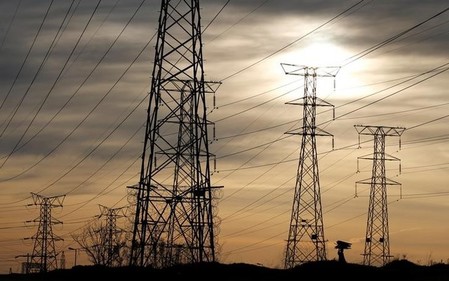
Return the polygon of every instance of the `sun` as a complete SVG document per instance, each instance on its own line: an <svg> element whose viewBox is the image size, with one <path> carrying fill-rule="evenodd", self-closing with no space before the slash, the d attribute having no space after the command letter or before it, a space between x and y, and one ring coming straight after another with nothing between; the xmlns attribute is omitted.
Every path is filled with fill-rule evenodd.
<svg viewBox="0 0 449 281"><path fill-rule="evenodd" d="M339 92L339 98L347 98L358 94L357 89L349 90L346 88L362 83L358 78L356 74L365 65L361 64L346 66L345 64L353 54L343 47L326 38L321 38L302 44L291 50L283 59L282 64L292 64L288 70L297 69L301 69L301 67L310 67L320 69L325 72L329 71L329 74L336 74L332 79L319 79L319 88L321 93ZM285 72L285 67L282 68Z"/></svg>
<svg viewBox="0 0 449 281"><path fill-rule="evenodd" d="M317 42L313 42L305 46L294 51L295 61L299 61L301 65L305 65L317 67L336 66L341 66L345 59L350 57L349 53L342 48L335 44L329 41L321 41Z"/></svg>

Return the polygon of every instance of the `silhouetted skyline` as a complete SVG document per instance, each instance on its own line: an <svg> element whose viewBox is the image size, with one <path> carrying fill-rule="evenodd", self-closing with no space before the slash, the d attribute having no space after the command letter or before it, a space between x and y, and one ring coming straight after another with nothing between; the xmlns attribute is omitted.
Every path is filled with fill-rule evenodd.
<svg viewBox="0 0 449 281"><path fill-rule="evenodd" d="M215 122L216 140L208 146L216 157L216 167L212 176L212 184L224 186L217 204L219 260L223 262L244 262L280 268L283 262L299 155L300 137L284 133L301 125L302 108L284 104L303 96L303 79L283 73L281 63L314 66L342 66L336 78L318 80L317 95L335 106L335 120L327 108L318 109L317 125L334 135L334 150L331 138L319 138L317 145L319 160L323 213L328 259L338 259L334 246L337 239L351 243L351 249L344 252L346 261L356 263L362 261L369 191L368 186L358 185L355 194L355 182L371 177L371 162L361 161L357 173L357 157L373 153L373 138L362 137L360 149L355 124L407 127L401 138L401 148L396 138L387 141L386 153L401 159L401 174L397 163L387 163L387 175L403 185L388 188L388 202L391 254L422 264L449 259L447 183L449 163L447 116L449 101L447 93L449 28L447 4L437 0L427 1L232 1L207 0L201 2L206 81L222 81L215 97L209 96L209 119ZM58 251L65 250L67 268L73 265L74 255L67 247L77 247L71 236L99 214L98 204L112 208L129 205L127 186L136 184L139 177L144 129L160 1L120 0L87 1L46 1L16 0L0 2L0 272L18 271L23 258L14 258L32 251L32 240L23 240L36 234L36 225L24 223L39 216L38 208L32 206L31 192L47 196L66 195L63 208L54 211L53 216L64 223L54 227L53 232L65 240L56 244ZM129 222L122 218L117 222L121 228L130 228ZM80 252L77 263L88 264L85 256Z"/></svg>

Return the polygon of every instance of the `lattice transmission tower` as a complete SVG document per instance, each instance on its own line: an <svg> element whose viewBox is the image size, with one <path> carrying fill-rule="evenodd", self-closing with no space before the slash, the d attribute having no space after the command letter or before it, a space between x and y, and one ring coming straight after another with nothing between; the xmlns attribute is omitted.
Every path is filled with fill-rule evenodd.
<svg viewBox="0 0 449 281"><path fill-rule="evenodd" d="M390 252L389 230L388 217L387 186L396 185L401 185L396 181L386 178L386 170L385 161L400 161L400 159L390 155L385 152L385 145L386 137L400 137L406 128L399 127L373 126L355 125L359 138L360 145L360 135L369 135L374 137L374 153L359 157L358 159L372 160L372 173L371 178L355 182L357 184L370 184L370 191L368 213L366 229L363 265L382 266L389 262L391 257Z"/></svg>
<svg viewBox="0 0 449 281"><path fill-rule="evenodd" d="M64 251L63 250L61 254L59 268L61 269L65 269L66 267L66 260Z"/></svg>
<svg viewBox="0 0 449 281"><path fill-rule="evenodd" d="M162 0L161 5L149 101L140 175L140 179L137 185L133 187L136 195L136 202L130 259L130 265L164 267L180 263L212 262L216 260L214 226L214 188L211 184L211 174L209 145L211 138L208 127L214 124L207 120L207 112L212 109L206 106L206 93L215 93L219 86L220 82L204 82L204 73L199 0L178 1Z"/></svg>
<svg viewBox="0 0 449 281"><path fill-rule="evenodd" d="M99 205L101 213L99 217L100 218L104 217L105 223L104 233L101 234L105 237L101 239L106 249L105 265L108 266L120 265L120 257L121 259L120 250L126 245L121 245L120 234L123 233L123 230L117 227L117 219L123 215L119 213L122 211L123 207L117 208L111 208L101 205Z"/></svg>
<svg viewBox="0 0 449 281"><path fill-rule="evenodd" d="M30 261L27 260L27 265L26 273L41 272L47 272L58 268L57 263L57 254L54 242L64 240L53 233L52 225L61 224L62 222L52 217L51 212L52 208L62 207L65 195L49 197L46 197L32 192L33 205L40 207L40 216L31 222L38 223L38 229L35 235L30 238L34 240L33 252L30 257Z"/></svg>
<svg viewBox="0 0 449 281"><path fill-rule="evenodd" d="M282 64L285 73L289 75L299 75L304 77L304 97L295 100L286 104L303 105L303 124L301 128L286 133L302 136L295 188L284 263L284 268L292 268L305 262L326 260L326 250L320 188L318 163L316 141L316 136L333 136L325 131L316 127L316 108L319 106L333 106L327 102L317 97L316 93L317 89L317 77L335 77L340 69L339 67L315 67L299 66L288 64Z"/></svg>

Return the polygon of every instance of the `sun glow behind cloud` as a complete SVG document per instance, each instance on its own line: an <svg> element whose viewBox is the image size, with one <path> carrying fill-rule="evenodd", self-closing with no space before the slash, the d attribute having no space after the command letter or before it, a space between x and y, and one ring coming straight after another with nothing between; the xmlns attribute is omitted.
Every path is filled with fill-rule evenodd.
<svg viewBox="0 0 449 281"><path fill-rule="evenodd" d="M297 49L294 53L295 59L297 61L301 61L301 64L316 67L341 66L341 62L351 55L346 51L342 48L331 42L331 41L324 40L320 42L314 42L312 43Z"/></svg>
<svg viewBox="0 0 449 281"><path fill-rule="evenodd" d="M360 88L361 85L366 85L368 81L361 79L359 73L364 72L369 66L364 62L358 62L355 64L345 64L354 54L347 49L341 46L329 39L318 38L310 43L304 44L293 49L287 53L282 58L282 63L298 65L299 66L319 68L323 69L328 68L333 68L332 74L336 75L332 79L326 78L321 78L317 79L317 96L322 98L341 99L345 99L361 95Z"/></svg>

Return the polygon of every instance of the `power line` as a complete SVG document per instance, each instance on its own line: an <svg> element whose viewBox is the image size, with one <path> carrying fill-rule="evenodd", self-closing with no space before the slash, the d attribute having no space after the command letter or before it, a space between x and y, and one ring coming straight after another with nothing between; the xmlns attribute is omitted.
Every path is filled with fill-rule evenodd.
<svg viewBox="0 0 449 281"><path fill-rule="evenodd" d="M417 75L409 76L407 80L403 81L379 91L375 92L374 93L360 98L346 103L342 105L337 106L336 108L340 108L348 105L353 103L378 94L382 92L397 86L413 80L419 77L436 71L440 69L443 69L434 75L438 75L447 70L443 67L447 66L449 62L439 66L433 69L424 72ZM272 126L267 128L257 130L252 132L236 134L237 135L227 136L219 139L224 139L233 138L263 131L282 126L294 122L292 121L286 122L279 125ZM335 119L339 119L363 108L378 102L402 91L409 88L404 88L399 91L381 99L377 100L372 103L358 108L352 111L342 115L336 117ZM263 104L259 104L250 108L230 116L225 117L219 120L223 120L250 110L256 108ZM416 83L409 87L414 86L434 76L428 78ZM262 103L265 104L270 101L266 101ZM327 123L330 121L326 121L321 124ZM348 119L347 117L342 120ZM392 81L397 80L396 78ZM275 99L271 99L271 101Z"/></svg>
<svg viewBox="0 0 449 281"><path fill-rule="evenodd" d="M272 98L266 101L253 106L249 108L233 114L227 116L222 118L215 121L217 123L222 121L236 116L247 112L251 110L261 106L278 99L284 96L289 94L294 91L295 91L300 88L296 88L291 90L290 90L283 94Z"/></svg>
<svg viewBox="0 0 449 281"><path fill-rule="evenodd" d="M75 0L72 0L71 4L67 10L58 30L53 39L42 61L34 75L31 82L28 86L19 104L16 108L16 110L9 121L5 129L9 126L10 122L14 119L14 117L22 103L25 99L36 80L36 79L41 72L48 58L50 57L52 48L56 45L56 41L59 34L60 34L64 24L69 14ZM2 168L11 156L15 151L22 140L34 122L37 116L41 110L45 102L48 97L48 94L35 114L25 130L11 151L7 156L0 166L0 170Z"/></svg>
<svg viewBox="0 0 449 281"><path fill-rule="evenodd" d="M293 81L277 87L254 95L234 101L230 102L227 103L219 106L219 108L228 107L226 106L234 105L234 104L249 100L250 99L264 95L270 93L274 91L290 85L294 83L297 83L297 81Z"/></svg>
<svg viewBox="0 0 449 281"><path fill-rule="evenodd" d="M336 119L346 116L362 109L372 105L388 98L398 94L419 84L420 84L436 76L443 73L448 70L449 70L449 67L443 68L442 67L449 65L449 63L445 63L445 64L431 70L418 75L417 77L430 73L437 70L438 69L442 69L431 75L401 89L383 97L357 108L346 113L336 117ZM413 79L409 79L404 82L398 83L401 84L410 81L415 78L411 78ZM350 104L346 103L345 105L338 106L341 107ZM375 94L379 93L380 92L376 92ZM351 101L353 102L349 102L352 103L355 101Z"/></svg>
<svg viewBox="0 0 449 281"><path fill-rule="evenodd" d="M51 8L53 4L54 0L51 0L51 1L47 9L42 21L34 38L31 45L28 49L28 51L13 81L4 99L0 105L0 110L2 109L5 103L12 91L12 90L17 82L20 75L26 63L27 62L33 48L42 30L44 23L45 23L48 16ZM7 124L4 128L0 134L0 138L2 137L7 128L8 128L12 118L7 122ZM20 106L21 101L12 114L14 116ZM3 122L2 127L6 120L6 118Z"/></svg>
<svg viewBox="0 0 449 281"><path fill-rule="evenodd" d="M4 44L8 36L12 25L15 20L16 17L22 2L22 0L19 0L15 9L13 13L13 15L9 23L4 36L1 43L0 48L0 50L3 49Z"/></svg>
<svg viewBox="0 0 449 281"><path fill-rule="evenodd" d="M59 81L67 65L85 33L87 28L96 12L101 0L99 0L95 8L91 14L82 31L78 37L77 41L71 51L62 68L59 72L57 76L39 107L32 120L25 131L17 142L12 150L4 161L2 165L3 166L12 154L20 150L41 133L54 119L58 115L71 99L73 95L60 109L45 125L26 141L22 145L18 146L26 134L33 123L35 119L40 112L50 95L53 91L56 85Z"/></svg>
<svg viewBox="0 0 449 281"><path fill-rule="evenodd" d="M283 51L287 49L306 37L320 29L348 12L366 0L361 0L338 14L332 18L315 28L299 38L293 41L279 49L249 65L232 74L225 77L220 81L224 81L233 77L245 71L266 60Z"/></svg>
<svg viewBox="0 0 449 281"><path fill-rule="evenodd" d="M273 164L275 165L279 164L277 163L279 162L275 163ZM346 201L345 203L349 201L350 200ZM234 194L237 192L232 193ZM250 206L252 204L251 202ZM260 199L256 200L257 201ZM269 164L268 166L270 166ZM236 170L238 170L237 168ZM241 190L241 189L240 188L240 190ZM246 208L246 207L245 206L245 208Z"/></svg>
<svg viewBox="0 0 449 281"><path fill-rule="evenodd" d="M14 176L1 180L2 182L10 180L18 177L24 174L36 166L49 156L55 151L72 135L73 135L90 116L99 106L112 91L115 87L121 80L142 54L149 44L151 40L147 42L147 43L138 54L116 81L115 81L113 85L103 96L84 118L80 122L49 152L46 155L31 166L20 173ZM133 16L127 23L103 56L94 68L84 80L71 97L72 98L80 89L91 76L93 72L97 69L100 63L101 63L117 41L125 29L129 24L134 16L135 16L145 0L143 0L140 5L134 13ZM46 125L46 126L57 116L55 114ZM123 123L130 115L130 114L121 122ZM57 113L61 112L62 107ZM68 104L68 100L67 102L63 107ZM73 170L73 168L68 172L66 174ZM44 190L49 187L48 185ZM105 141L105 138L101 143ZM89 154L93 153L93 150ZM97 146L95 149L99 147ZM76 164L79 165L80 163Z"/></svg>
<svg viewBox="0 0 449 281"><path fill-rule="evenodd" d="M230 215L222 219L224 220L228 220L229 218L234 216L242 211L247 209L249 207L255 203L256 203L267 196L275 190L281 187L291 180L290 178L289 180L284 183L278 187L247 205L243 207L238 211L237 211ZM353 196L350 198L346 199L345 198L343 203L335 207L330 210L327 210L326 213L331 211L345 204L350 201ZM351 174L345 177L341 180L337 182L334 186L346 180L354 175L352 172ZM352 147L357 146L357 144L352 144L354 145L349 145L341 148L332 150L333 151L338 150L346 149ZM285 161L281 161L283 162L278 162L270 164L262 165L261 166L267 166L276 165L280 163L285 163ZM253 167L247 167L250 168L256 168L260 166L251 166ZM332 151L329 151L327 152L323 152L323 154L326 154ZM324 191L325 192L326 192L332 188L332 187ZM251 208L251 209L246 211L248 211L253 210L255 208ZM266 203L270 201L268 200L267 199ZM368 140L366 141L362 141L364 142L368 142ZM292 159L296 161L298 160L296 159ZM335 165L337 163L335 163L331 165ZM445 165L443 164L437 164L440 165ZM424 167L429 167L427 166L421 166ZM288 160L289 162L293 160ZM343 159L343 158L339 160L339 161ZM260 206L263 204L259 205Z"/></svg>
<svg viewBox="0 0 449 281"><path fill-rule="evenodd" d="M347 118L339 118L339 120L350 120L359 119L357 120L375 117L386 116L400 114L404 113L415 112L417 111L431 109L444 106L449 105L449 101L448 103L445 103L428 106L417 108L399 111L395 111L386 113L380 113L372 115L359 116Z"/></svg>
<svg viewBox="0 0 449 281"><path fill-rule="evenodd" d="M449 117L449 115L444 115L446 116L439 117L435 119L430 120L420 124L414 126L409 128L408 130L423 126L424 125L425 125L441 120L445 118Z"/></svg>
<svg viewBox="0 0 449 281"><path fill-rule="evenodd" d="M378 102L396 94L397 94L411 87L421 83L433 77L442 73L448 69L449 68L443 68L443 69L434 74L415 83L410 86L408 86L387 96L360 107L342 115L336 117L335 119L338 119L349 114L357 111L363 108ZM433 69L412 77L403 82L400 82L394 86L399 85L409 81L425 74L431 73L445 66L449 63L448 63L441 65ZM236 152L216 158L218 159L238 154L263 146L264 144L263 145L259 145L254 147L237 152ZM284 139L282 138L266 144L270 144L278 141ZM377 94L385 90L384 88L384 90L376 92L376 93L369 95L370 96ZM349 104L353 102L351 102L337 107L338 108ZM365 98L366 98L366 96L364 97L357 100L359 100ZM244 164L239 167L241 168ZM387 89L391 88L393 87L389 87ZM325 123L324 121L322 124ZM255 157L251 158L252 159Z"/></svg>
<svg viewBox="0 0 449 281"><path fill-rule="evenodd" d="M449 7L445 9L432 16L421 22L395 35L361 52L346 59L347 62L342 65L343 67L367 55L388 44L394 41L404 35L417 28L445 13L449 10Z"/></svg>
<svg viewBox="0 0 449 281"><path fill-rule="evenodd" d="M220 10L216 13L216 14L203 30L202 32L203 32L208 29L211 25L218 17L230 2L230 0L227 0Z"/></svg>
<svg viewBox="0 0 449 281"><path fill-rule="evenodd" d="M230 30L240 23L252 14L262 7L268 2L271 0L265 0L254 9L252 10L243 17L226 29L209 41L209 42L213 42L214 41L218 38L222 36L222 35ZM227 0L226 5L231 1Z"/></svg>

